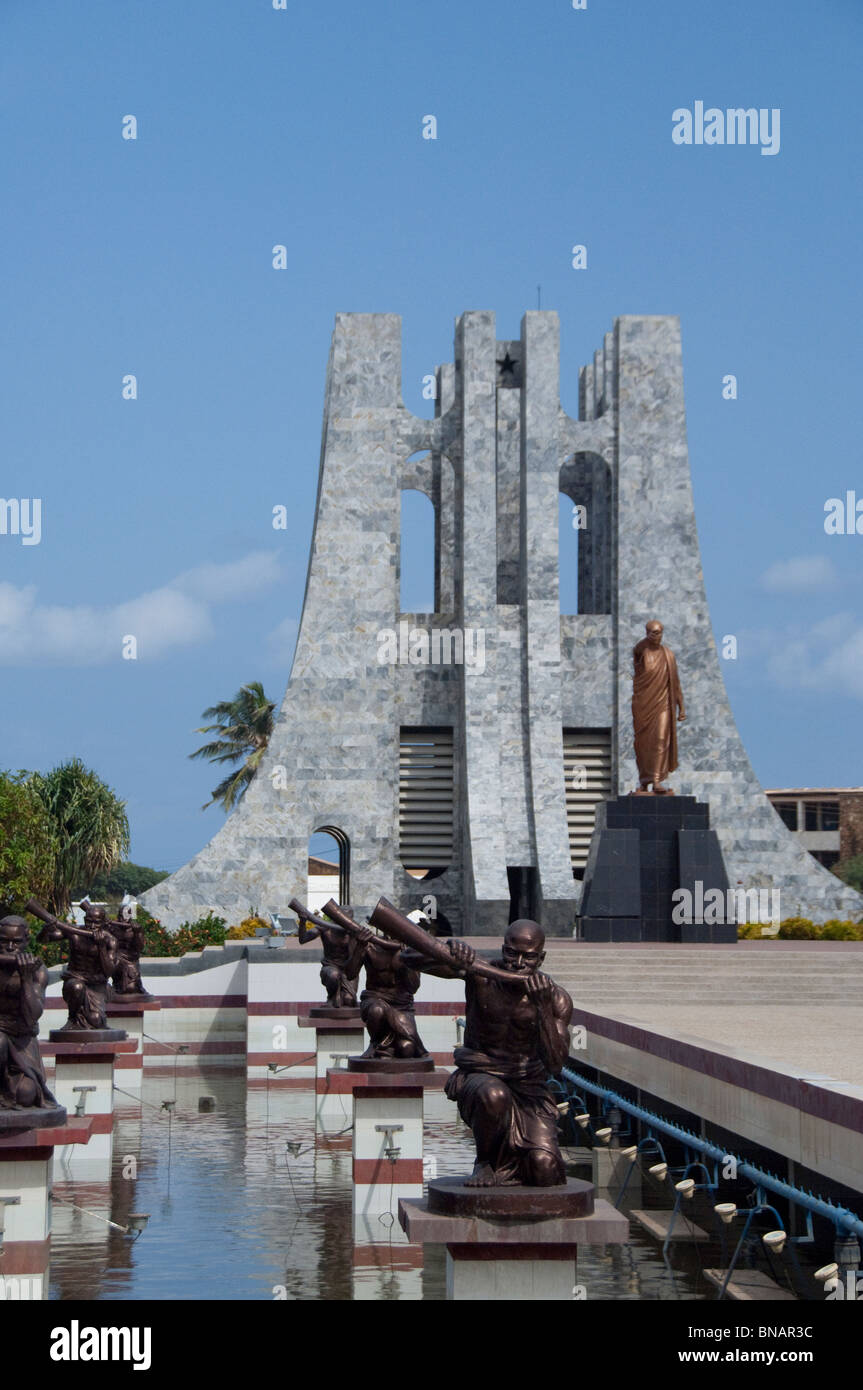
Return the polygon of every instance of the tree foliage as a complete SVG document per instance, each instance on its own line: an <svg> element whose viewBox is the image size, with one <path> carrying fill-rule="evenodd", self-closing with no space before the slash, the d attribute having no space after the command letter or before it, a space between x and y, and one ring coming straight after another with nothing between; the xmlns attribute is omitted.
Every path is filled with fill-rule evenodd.
<svg viewBox="0 0 863 1390"><path fill-rule="evenodd" d="M25 901L31 896L48 897L53 887L57 844L53 822L38 794L28 781L26 771L0 773L0 915L21 912Z"/></svg>
<svg viewBox="0 0 863 1390"><path fill-rule="evenodd" d="M128 852L130 837L125 805L105 783L77 757L44 774L32 773L27 783L39 796L53 823L56 845L51 888L47 894L50 907L58 915L65 916L70 906L74 890L79 884L92 882L98 875L112 870Z"/></svg>
<svg viewBox="0 0 863 1390"><path fill-rule="evenodd" d="M217 733L218 737L189 755L192 759L205 758L216 764L235 763L243 759L242 766L223 779L214 790L211 798L201 809L218 802L229 812L242 798L254 777L272 735L274 703L268 700L260 682L251 682L242 686L232 700L217 704L205 710L202 717L217 721L196 729L198 733Z"/></svg>
<svg viewBox="0 0 863 1390"><path fill-rule="evenodd" d="M138 897L148 889L168 877L168 873L128 862L118 864L108 872L99 874L89 881L76 884L72 898L78 898L87 893L93 900L119 900L127 893L133 897Z"/></svg>

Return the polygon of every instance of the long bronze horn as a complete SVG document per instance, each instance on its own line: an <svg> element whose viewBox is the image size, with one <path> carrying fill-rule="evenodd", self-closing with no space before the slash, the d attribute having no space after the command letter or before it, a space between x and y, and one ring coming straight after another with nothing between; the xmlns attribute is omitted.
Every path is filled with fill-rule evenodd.
<svg viewBox="0 0 863 1390"><path fill-rule="evenodd" d="M316 916L302 903L298 899L292 898L288 905L289 909L293 911L302 922L309 922L320 928L329 928L333 926L333 921L326 921L321 918Z"/></svg>
<svg viewBox="0 0 863 1390"><path fill-rule="evenodd" d="M459 973L461 969L454 960L447 946L404 915L385 897L381 897L369 918L371 923L403 943ZM469 969L473 972L509 985L519 985L524 988L525 977L502 969L478 958ZM329 912L329 903L325 909Z"/></svg>

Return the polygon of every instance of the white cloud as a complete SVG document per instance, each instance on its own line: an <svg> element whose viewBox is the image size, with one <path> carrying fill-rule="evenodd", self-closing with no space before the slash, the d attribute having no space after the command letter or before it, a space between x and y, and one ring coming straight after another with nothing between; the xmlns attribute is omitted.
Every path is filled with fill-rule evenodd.
<svg viewBox="0 0 863 1390"><path fill-rule="evenodd" d="M223 564L213 563L201 565L178 576L170 587L194 597L214 602L246 597L274 584L280 577L280 568L277 556L271 552L254 552L240 560Z"/></svg>
<svg viewBox="0 0 863 1390"><path fill-rule="evenodd" d="M828 689L833 688L863 699L863 626L858 626L823 660L821 674L824 686Z"/></svg>
<svg viewBox="0 0 863 1390"><path fill-rule="evenodd" d="M761 634L757 640L763 642L767 649L767 671L780 684L792 688L818 690L827 696L840 695L863 699L863 624L853 615L847 612L837 614L808 626L802 634L799 627L784 637L778 634Z"/></svg>
<svg viewBox="0 0 863 1390"><path fill-rule="evenodd" d="M9 583L0 583L0 665L11 667L67 665L74 666L96 666L120 659L123 639L130 634L137 638L138 658L157 659L175 650L210 640L215 632L211 606L219 602L246 598L272 585L280 576L276 556L260 551L235 562L205 564L184 572L166 585L121 603L103 606L38 603L36 586L17 587Z"/></svg>
<svg viewBox="0 0 863 1390"><path fill-rule="evenodd" d="M785 561L776 562L765 571L760 580L762 587L770 592L811 594L826 592L838 586L838 575L832 562L826 556L798 556Z"/></svg>

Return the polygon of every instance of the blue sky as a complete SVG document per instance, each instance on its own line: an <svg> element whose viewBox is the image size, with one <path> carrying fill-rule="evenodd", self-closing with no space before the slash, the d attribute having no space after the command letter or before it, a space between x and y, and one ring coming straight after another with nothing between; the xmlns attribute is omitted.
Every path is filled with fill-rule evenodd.
<svg viewBox="0 0 863 1390"><path fill-rule="evenodd" d="M858 436L861 402L858 120L863 11L857 0L595 1L574 12L570 0L366 3L252 0L3 1L0 20L3 293L1 495L43 499L41 544L0 534L0 663L4 667L0 766L44 768L76 753L127 798L136 861L175 869L222 823L221 811L199 812L217 778L207 764L188 761L202 709L255 678L279 701L286 683L312 528L325 369L334 313L342 310L399 312L404 318L404 402L423 415L422 376L451 358L453 318L468 307L496 310L499 337L517 337L522 312L538 303L561 314L563 406L577 414L577 375L618 313L678 313L682 319L690 452L702 557L716 635L738 635L739 660L722 664L737 723L763 785L859 784L859 709L863 694L862 536L825 536L823 502L863 485ZM781 108L781 150L674 145L671 112L695 104ZM121 660L116 630L144 633L137 662ZM294 531L272 531L274 504L288 503ZM570 268L572 244L588 245L588 270ZM139 399L121 400L123 374L137 374ZM739 400L722 400L723 374L738 375ZM271 269L273 244L288 246L288 270ZM423 115L438 118L438 140L421 139ZM138 140L121 139L124 115L137 116Z"/></svg>

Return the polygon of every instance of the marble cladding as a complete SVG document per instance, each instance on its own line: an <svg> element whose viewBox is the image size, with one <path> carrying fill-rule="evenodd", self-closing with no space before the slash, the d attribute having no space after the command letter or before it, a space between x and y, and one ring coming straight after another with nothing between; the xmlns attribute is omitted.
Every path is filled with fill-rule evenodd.
<svg viewBox="0 0 863 1390"><path fill-rule="evenodd" d="M319 488L306 592L291 676L267 754L244 800L206 847L142 900L170 929L213 908L234 923L254 909L283 909L291 896L306 896L308 836L321 826L338 826L351 840L351 903L360 915L383 893L410 911L431 891L453 932L495 932L509 919L508 865L532 869L543 925L554 934L571 932L581 889L569 866L561 728L611 728L615 795L637 785L630 716L632 649L649 618L660 617L677 658L689 716L680 729L680 769L671 781L676 792L709 802L732 886L781 888L783 915L861 917L863 898L818 865L785 828L760 789L734 724L712 635L699 556L687 452L679 320L670 316L619 317L580 380L580 421L565 415L559 404L559 325L556 313L527 312L519 341L497 340L493 313L466 312L456 324L455 361L439 368L435 419L416 418L402 404L400 318L389 314L337 314L328 368ZM398 741L400 725L452 725L455 751L455 853L446 873L424 882L407 875L398 858ZM436 504L436 615L399 614L400 489L417 486ZM412 625L478 628L486 641L484 668L379 663L379 634L407 618ZM595 529L580 533L582 606L604 611L559 615L557 494L582 489ZM517 365L505 383L498 363L507 352Z"/></svg>

